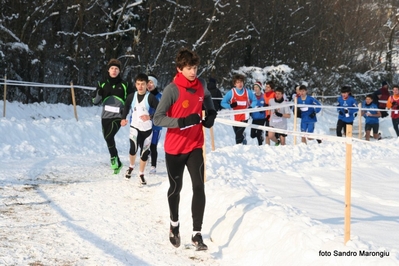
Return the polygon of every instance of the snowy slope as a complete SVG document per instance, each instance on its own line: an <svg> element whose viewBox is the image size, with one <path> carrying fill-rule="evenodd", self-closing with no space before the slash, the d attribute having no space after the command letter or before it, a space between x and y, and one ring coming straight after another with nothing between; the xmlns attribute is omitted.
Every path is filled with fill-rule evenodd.
<svg viewBox="0 0 399 266"><path fill-rule="evenodd" d="M184 184L180 207L182 246L176 250L168 241L169 217L166 195L168 184L164 162L163 137L159 146L158 173L152 176L147 175L148 185L140 188L135 179L124 181L123 174L113 175L109 167L109 157L101 132L99 107L78 108L79 122L74 119L72 105L24 104L7 102L7 116L0 119L0 265L244 265L399 265L399 185L397 178L399 170L398 138L389 138L368 143L353 142L351 241L344 245L345 144L326 140L319 146L315 141L293 146L293 138L289 136L287 146L257 146L252 138L247 146L235 145L232 127L217 122L214 127L216 150L211 152L208 130L206 147L207 201L203 230L204 241L210 248L205 252L197 252L190 246L191 222L191 184L188 174ZM326 111L318 117L317 134L331 134L336 120L334 113ZM128 164L128 129L123 127L117 136L117 145L124 164ZM381 132L390 132L390 120L381 121ZM348 251L352 252L352 256L344 256Z"/></svg>

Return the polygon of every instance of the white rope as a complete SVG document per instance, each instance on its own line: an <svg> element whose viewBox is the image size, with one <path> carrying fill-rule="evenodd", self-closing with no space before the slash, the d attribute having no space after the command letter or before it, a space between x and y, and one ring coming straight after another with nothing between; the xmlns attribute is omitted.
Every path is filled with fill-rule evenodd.
<svg viewBox="0 0 399 266"><path fill-rule="evenodd" d="M335 95L327 96L319 95L315 94L317 95L312 95L312 97L319 98L338 98L339 96L340 95L333 96ZM362 94L352 94L353 97L362 96L367 96L368 94L372 94L370 93L366 93Z"/></svg>
<svg viewBox="0 0 399 266"><path fill-rule="evenodd" d="M65 89L71 88L71 85L67 85L51 84L31 82L11 80L6 80L2 78L1 79L0 85L22 86L35 87L41 87L58 89L61 88ZM294 102L286 102L288 103L281 104L277 106L273 106L254 108L245 109L237 110L230 110L226 112L220 113L219 116L229 116L237 114L249 113L256 112L260 111L273 110L277 108L294 106ZM297 107L308 107L327 109L333 109L342 108L342 106L330 105L311 105L297 104ZM97 87L92 87L77 85L73 85L74 88L77 88L89 90L95 90ZM383 111L392 112L391 110L370 108L366 110L379 111ZM358 107L344 107L350 109L358 109ZM322 96L325 97L331 97L329 96ZM387 102L385 101L379 101L382 102ZM314 97L316 96L311 96Z"/></svg>
<svg viewBox="0 0 399 266"><path fill-rule="evenodd" d="M306 132L301 132L297 131L280 129L266 126L257 125L249 123L241 122L217 117L215 120L216 122L227 125L241 127L251 128L274 132L279 133L296 136L314 139L325 140L350 144L352 144L353 141L368 144L375 145L383 147L386 147L386 143L373 142L355 138L333 136L329 135L324 135Z"/></svg>
<svg viewBox="0 0 399 266"><path fill-rule="evenodd" d="M296 105L292 102L287 102L282 104L264 107L249 108L245 109L235 110L227 109L223 109L223 111L218 113L218 116L225 117L237 114L251 113L260 111L273 110L279 108L295 106ZM297 107L301 108L302 107L314 108L329 109L335 110L334 114L335 113L338 114L338 108L354 109L358 109L360 111L386 111L386 112L390 113L395 110L393 110L374 108L365 108L362 106L361 108L357 107L344 106L332 105L315 105L297 104ZM327 113L333 114L333 112L329 112Z"/></svg>
<svg viewBox="0 0 399 266"><path fill-rule="evenodd" d="M70 85L50 84L43 83L29 82L24 81L8 80L3 79L5 78L0 78L0 81L1 79L0 85L4 85L21 86L39 87L56 88L70 88ZM78 88L90 90L95 90L96 88L94 87L78 85L74 85L74 88ZM322 96L314 94L312 97L319 98L337 98L340 96L338 95L326 96ZM353 95L354 97L359 96L364 96L368 95L368 93L366 94L357 94ZM214 100L221 100L224 98L211 98ZM387 101L379 100L379 102L384 103L388 102Z"/></svg>
<svg viewBox="0 0 399 266"><path fill-rule="evenodd" d="M279 133L290 135L298 136L317 139L327 140L327 139L341 142L345 142L345 138L334 136L322 135L313 133L303 132L299 132L297 131L280 129L266 126L257 125L249 123L242 122L231 120L219 118L217 117L215 121L223 124L240 127L244 127L257 129Z"/></svg>
<svg viewBox="0 0 399 266"><path fill-rule="evenodd" d="M71 88L71 85L50 84L43 83L29 82L22 81L8 80L0 79L3 82L0 82L0 85L20 86L31 87L37 87L56 88ZM94 90L96 89L95 87L91 87L78 85L73 85L74 88L78 88L90 90Z"/></svg>
<svg viewBox="0 0 399 266"><path fill-rule="evenodd" d="M288 102L287 103L281 104L277 106L271 106L263 107L251 108L236 110L229 110L223 111L218 113L218 116L229 116L237 114L249 113L263 111L269 110L273 110L277 108L289 107L294 105L294 103Z"/></svg>

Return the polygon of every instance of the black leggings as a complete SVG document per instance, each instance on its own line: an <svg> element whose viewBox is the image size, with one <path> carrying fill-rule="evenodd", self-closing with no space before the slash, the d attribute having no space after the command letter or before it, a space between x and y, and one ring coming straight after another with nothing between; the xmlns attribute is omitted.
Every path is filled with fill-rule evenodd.
<svg viewBox="0 0 399 266"><path fill-rule="evenodd" d="M399 136L399 118L392 118L392 121L393 127L397 135L398 138Z"/></svg>
<svg viewBox="0 0 399 266"><path fill-rule="evenodd" d="M342 137L342 129L344 133L346 136L346 125L351 124L349 125L353 125L353 122L345 122L339 119L337 123L336 130L336 135L340 137Z"/></svg>
<svg viewBox="0 0 399 266"><path fill-rule="evenodd" d="M263 141L263 130L259 129L251 128L250 136L251 138L255 138L256 137L258 141L258 145L262 145ZM266 119L257 119L252 121L252 124L257 125L264 126L266 121Z"/></svg>
<svg viewBox="0 0 399 266"><path fill-rule="evenodd" d="M235 134L235 138L236 144L238 144L243 143L243 142L245 138L244 134L246 127L234 126L233 125L233 129ZM239 121L242 122L246 123L249 121L247 120L242 120L244 121Z"/></svg>
<svg viewBox="0 0 399 266"><path fill-rule="evenodd" d="M165 156L165 161L167 169L170 186L167 194L170 212L170 217L171 221L179 221L179 211L180 193L183 183L183 174L185 166L186 166L191 177L193 194L192 199L191 209L193 221L193 231L201 231L205 207L206 197L205 197L204 174L204 163L203 152L201 148L198 148L187 154L182 154L174 155L166 153Z"/></svg>
<svg viewBox="0 0 399 266"><path fill-rule="evenodd" d="M133 156L137 154L139 147L141 151L140 154L140 159L145 162L147 161L149 156L150 150L150 146L152 135L152 129L145 131L141 131L131 126L130 129L130 144L129 155Z"/></svg>
<svg viewBox="0 0 399 266"><path fill-rule="evenodd" d="M118 152L116 146L115 140L115 136L121 127L120 123L122 119L118 118L120 119L102 119L102 128L103 136L107 144L107 145L111 159L112 157L116 157L118 156Z"/></svg>
<svg viewBox="0 0 399 266"><path fill-rule="evenodd" d="M156 167L157 165L157 160L158 156L157 147L160 137L161 133L161 130L156 129L154 130L153 128L153 135L150 147L151 162L151 166Z"/></svg>
<svg viewBox="0 0 399 266"><path fill-rule="evenodd" d="M157 144L152 144L152 142L150 146L151 162L151 166L156 167L157 165L158 152L157 151Z"/></svg>

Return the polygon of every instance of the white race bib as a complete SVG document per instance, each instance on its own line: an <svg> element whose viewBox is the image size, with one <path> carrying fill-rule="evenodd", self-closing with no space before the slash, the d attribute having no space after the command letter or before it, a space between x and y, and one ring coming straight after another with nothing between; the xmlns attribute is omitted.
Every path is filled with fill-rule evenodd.
<svg viewBox="0 0 399 266"><path fill-rule="evenodd" d="M104 110L112 113L118 113L120 112L120 108L119 107L109 106L110 105L105 105Z"/></svg>
<svg viewBox="0 0 399 266"><path fill-rule="evenodd" d="M245 101L237 101L237 105L240 106L246 106L247 104L247 102Z"/></svg>
<svg viewBox="0 0 399 266"><path fill-rule="evenodd" d="M273 117L272 122L274 123L278 123L283 121L284 120L280 117Z"/></svg>
<svg viewBox="0 0 399 266"><path fill-rule="evenodd" d="M300 110L304 112L308 110L308 107L301 107Z"/></svg>

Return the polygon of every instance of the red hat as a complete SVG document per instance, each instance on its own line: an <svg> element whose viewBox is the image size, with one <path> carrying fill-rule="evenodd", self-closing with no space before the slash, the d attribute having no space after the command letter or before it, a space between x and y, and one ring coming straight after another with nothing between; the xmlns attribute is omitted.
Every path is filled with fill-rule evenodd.
<svg viewBox="0 0 399 266"><path fill-rule="evenodd" d="M262 90L262 86L261 82L258 81L254 83L253 87L258 86L259 86L260 90Z"/></svg>

